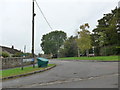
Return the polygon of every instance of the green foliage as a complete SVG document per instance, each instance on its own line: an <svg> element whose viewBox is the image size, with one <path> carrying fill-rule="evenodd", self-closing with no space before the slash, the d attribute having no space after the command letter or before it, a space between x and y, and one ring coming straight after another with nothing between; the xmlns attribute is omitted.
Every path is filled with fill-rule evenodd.
<svg viewBox="0 0 120 90"><path fill-rule="evenodd" d="M72 57L77 56L77 47L76 38L78 37L74 37L72 36L70 37L66 40L64 44L64 48L61 48L59 53L59 57Z"/></svg>
<svg viewBox="0 0 120 90"><path fill-rule="evenodd" d="M101 48L100 51L100 55L105 56L113 55L117 55L120 51L115 47L117 46L105 46Z"/></svg>
<svg viewBox="0 0 120 90"><path fill-rule="evenodd" d="M62 49L64 48L60 48L59 51L59 57L66 57L66 55L65 55L67 51L64 49L66 48Z"/></svg>
<svg viewBox="0 0 120 90"><path fill-rule="evenodd" d="M119 11L120 13L120 8L117 8L117 7L113 10L111 10L111 13L105 14L104 13L104 17L99 20L98 19L98 23L97 28L96 28L92 31L95 33L91 36L94 36L91 38L95 41L91 43L93 44L93 47L94 45L99 52L99 55L110 55L119 54L119 52L112 47L120 46L120 35L119 35L120 33L117 32L120 31L120 15ZM105 49L106 47L106 51ZM112 50L109 50L110 49Z"/></svg>
<svg viewBox="0 0 120 90"><path fill-rule="evenodd" d="M9 57L11 56L7 53L5 52L1 52L3 53L0 53L4 58Z"/></svg>
<svg viewBox="0 0 120 90"><path fill-rule="evenodd" d="M89 25L87 24L83 24L85 25L81 25L80 28L81 29L83 30L79 32L78 33L80 38L77 39L77 43L78 47L83 54L86 50L87 50L91 49L92 45L91 46L92 43L90 33L87 29L86 31L86 27L90 28L89 27Z"/></svg>
<svg viewBox="0 0 120 90"><path fill-rule="evenodd" d="M14 54L13 53L12 57L22 57L23 55L23 53L22 52L18 52Z"/></svg>
<svg viewBox="0 0 120 90"><path fill-rule="evenodd" d="M61 31L53 31L45 35L43 35L42 40L41 46L43 51L44 51L44 54L50 54L54 55L58 54L58 51L61 46L61 44L62 46L67 37L65 32Z"/></svg>

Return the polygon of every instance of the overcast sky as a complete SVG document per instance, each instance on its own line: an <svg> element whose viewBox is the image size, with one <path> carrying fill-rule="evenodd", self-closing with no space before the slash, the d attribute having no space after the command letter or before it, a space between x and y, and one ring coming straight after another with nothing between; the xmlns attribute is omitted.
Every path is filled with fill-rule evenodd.
<svg viewBox="0 0 120 90"><path fill-rule="evenodd" d="M36 0L40 6L43 12L51 26L52 26L53 30L50 29L39 10L36 4L35 5L35 11L36 15L35 20L35 53L41 53L42 51L40 47L41 40L42 36L43 35L52 31L57 30L62 30L67 33L67 36L75 35L76 30L79 30L79 26L85 23L89 23L90 27L89 30L91 31L95 28L97 24L97 20L101 19L103 16L103 14L106 14L111 12L111 10L115 9L116 6L118 6L118 1L120 0ZM24 51L24 45L26 45L26 52L31 52L32 40L32 0L0 0L0 12L1 10L0 19L0 45L10 47L11 47L13 44L16 49Z"/></svg>

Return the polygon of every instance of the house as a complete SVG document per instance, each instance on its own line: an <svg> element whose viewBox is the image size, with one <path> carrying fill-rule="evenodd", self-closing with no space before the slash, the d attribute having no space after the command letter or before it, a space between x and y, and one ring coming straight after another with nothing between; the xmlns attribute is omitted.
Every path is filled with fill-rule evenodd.
<svg viewBox="0 0 120 90"><path fill-rule="evenodd" d="M0 50L3 52L5 52L9 54L11 58L12 56L13 55L17 53L21 53L21 50L14 49L14 46L11 47L11 48L3 46L0 46Z"/></svg>

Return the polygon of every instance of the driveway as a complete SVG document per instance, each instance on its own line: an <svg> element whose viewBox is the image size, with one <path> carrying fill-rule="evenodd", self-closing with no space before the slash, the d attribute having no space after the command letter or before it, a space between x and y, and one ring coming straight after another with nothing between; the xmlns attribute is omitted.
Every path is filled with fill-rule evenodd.
<svg viewBox="0 0 120 90"><path fill-rule="evenodd" d="M40 73L24 77L13 79L3 81L2 85L4 89L5 88L118 88L118 62L102 62L78 61L70 61L54 60L50 60L50 63L54 63L58 65L54 68L50 70Z"/></svg>

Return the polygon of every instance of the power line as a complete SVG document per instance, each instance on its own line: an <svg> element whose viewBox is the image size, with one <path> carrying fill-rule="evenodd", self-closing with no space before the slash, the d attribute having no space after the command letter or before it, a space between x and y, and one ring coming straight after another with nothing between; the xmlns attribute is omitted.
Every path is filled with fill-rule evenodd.
<svg viewBox="0 0 120 90"><path fill-rule="evenodd" d="M44 18L48 25L51 29L52 30L53 30L50 24L42 11L39 5L36 0L33 0L37 3L36 4Z"/></svg>

